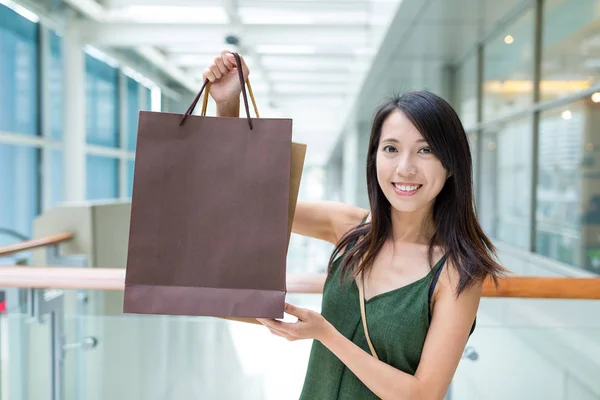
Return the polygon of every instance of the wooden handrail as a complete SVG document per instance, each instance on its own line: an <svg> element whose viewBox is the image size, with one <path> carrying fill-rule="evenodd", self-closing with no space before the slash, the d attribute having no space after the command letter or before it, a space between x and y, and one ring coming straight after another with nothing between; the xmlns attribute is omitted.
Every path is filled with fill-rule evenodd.
<svg viewBox="0 0 600 400"><path fill-rule="evenodd" d="M75 268L53 267L0 267L0 287L41 288L111 290L120 291L124 289L125 269L121 268ZM600 278L513 277L501 277L497 289L491 281L484 282L483 297L526 298L579 299L600 300ZM287 287L288 293L322 293L325 274L287 274Z"/></svg>
<svg viewBox="0 0 600 400"><path fill-rule="evenodd" d="M25 241L5 246L0 246L0 256L4 256L20 252L51 245L55 245L73 238L73 233L60 233L57 234Z"/></svg>

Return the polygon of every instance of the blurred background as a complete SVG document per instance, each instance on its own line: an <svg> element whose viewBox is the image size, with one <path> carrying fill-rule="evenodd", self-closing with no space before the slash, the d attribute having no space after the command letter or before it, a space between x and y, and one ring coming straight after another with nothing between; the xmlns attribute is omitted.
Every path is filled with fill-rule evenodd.
<svg viewBox="0 0 600 400"><path fill-rule="evenodd" d="M470 139L478 215L485 230L498 247L501 262L517 276L595 278L600 272L600 0L0 0L0 246L11 246L27 240L64 232L75 236L42 249L0 253L1 265L44 265L80 268L124 268L125 262L139 110L184 113L202 83L202 71L223 48L238 51L245 57L261 117L293 118L294 140L309 145L299 199L341 201L368 208L365 173L366 151L374 109L387 95L425 88L447 99L457 109ZM293 399L299 396L311 342L290 343L269 335L262 327L208 318L121 315L122 292L81 288L60 291L5 287L0 280L0 399ZM594 300L483 298L476 332L471 338L446 399L531 399L600 400L600 305ZM333 245L293 235L286 265L290 273L324 273ZM289 294L289 302L319 310L321 294ZM215 115L215 105L210 101L207 115Z"/></svg>

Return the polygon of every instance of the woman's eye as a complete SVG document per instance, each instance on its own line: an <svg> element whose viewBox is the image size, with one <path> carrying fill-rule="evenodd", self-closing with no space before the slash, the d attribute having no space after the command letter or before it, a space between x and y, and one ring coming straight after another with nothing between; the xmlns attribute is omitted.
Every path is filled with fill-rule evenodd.
<svg viewBox="0 0 600 400"><path fill-rule="evenodd" d="M391 153L389 152L394 152L397 150L392 146L386 145L388 146L384 146L383 151L386 152Z"/></svg>
<svg viewBox="0 0 600 400"><path fill-rule="evenodd" d="M431 154L432 152L430 148L426 147L419 149L419 153L426 154Z"/></svg>

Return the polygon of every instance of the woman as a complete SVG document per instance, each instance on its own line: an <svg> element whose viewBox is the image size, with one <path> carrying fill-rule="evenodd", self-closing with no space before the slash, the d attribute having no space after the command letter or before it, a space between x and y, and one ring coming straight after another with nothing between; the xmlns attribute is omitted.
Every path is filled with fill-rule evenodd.
<svg viewBox="0 0 600 400"><path fill-rule="evenodd" d="M384 102L375 113L367 156L367 186L371 210L330 202L298 202L293 228L294 233L329 241L335 245L324 290L321 314L286 304L286 312L299 318L295 323L264 319L259 320L273 333L289 340L314 339L301 399L443 399L457 367L468 338L473 331L484 279L494 278L506 271L493 260L494 248L478 224L473 203L471 158L467 138L459 118L447 102L428 92L411 92ZM240 87L233 57L224 51L203 73L212 83L211 94L217 103L217 116L238 116ZM366 332L361 318L360 287L364 294ZM244 73L248 76L248 67L243 64Z"/></svg>

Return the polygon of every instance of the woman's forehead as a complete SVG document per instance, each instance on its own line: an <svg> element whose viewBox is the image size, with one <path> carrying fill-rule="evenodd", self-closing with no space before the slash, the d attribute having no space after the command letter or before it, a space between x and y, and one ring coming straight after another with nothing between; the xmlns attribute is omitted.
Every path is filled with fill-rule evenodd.
<svg viewBox="0 0 600 400"><path fill-rule="evenodd" d="M382 126L380 141L403 142L421 142L425 141L422 135L406 115L398 110L393 112L387 117Z"/></svg>

